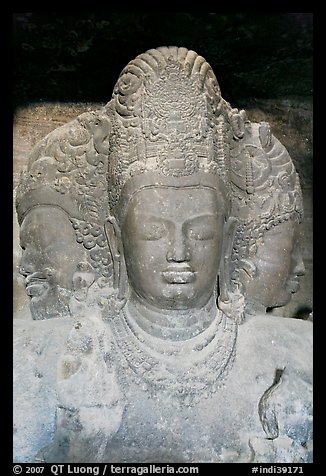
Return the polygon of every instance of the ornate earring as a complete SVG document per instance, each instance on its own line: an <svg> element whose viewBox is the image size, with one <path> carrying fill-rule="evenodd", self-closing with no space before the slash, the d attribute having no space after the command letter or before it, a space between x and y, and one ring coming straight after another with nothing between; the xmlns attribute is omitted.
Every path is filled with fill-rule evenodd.
<svg viewBox="0 0 326 476"><path fill-rule="evenodd" d="M233 243L235 233L238 222L236 218L232 217L231 216L225 226L225 230L222 253L223 258L221 264L219 276L220 292L218 299L218 308L228 317L234 320L237 324L241 324L244 320L245 316L245 300L240 288L239 283L231 283L230 272L230 265Z"/></svg>
<svg viewBox="0 0 326 476"><path fill-rule="evenodd" d="M106 320L116 317L125 305L127 300L128 283L127 278L127 274L122 249L121 233L120 228L115 217L109 216L106 222L105 229L113 264L113 286L112 293L108 296L107 303L102 312L103 319Z"/></svg>

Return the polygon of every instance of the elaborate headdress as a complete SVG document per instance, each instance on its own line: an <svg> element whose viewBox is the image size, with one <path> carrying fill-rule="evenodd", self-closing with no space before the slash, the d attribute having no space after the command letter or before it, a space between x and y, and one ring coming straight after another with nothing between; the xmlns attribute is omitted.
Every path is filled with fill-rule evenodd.
<svg viewBox="0 0 326 476"><path fill-rule="evenodd" d="M291 158L285 147L272 135L269 124L265 122L257 123L246 122L245 127L245 133L243 138L239 143L234 142L231 152L231 183L233 198L233 206L232 215L238 219L239 223L236 234L232 259L236 264L235 268L251 264L245 261L256 254L257 240L263 237L265 231L273 226L290 219L301 222L303 218L303 208L302 195L299 178Z"/></svg>
<svg viewBox="0 0 326 476"><path fill-rule="evenodd" d="M113 215L110 220L112 224L123 219L127 204L134 193L150 186L200 186L208 186L222 191L226 214L230 214L231 200L230 175L230 142L242 139L244 132L245 112L234 109L222 98L219 86L212 68L205 59L193 51L176 47L159 47L139 55L124 68L115 86L112 98L105 108L106 113L111 120L110 151L108 174L108 192L110 208ZM241 322L243 297L226 292L226 286L218 299L224 311ZM230 220L225 228L227 239L224 243L233 243L232 226ZM224 249L223 253L226 257L231 251ZM116 260L118 268L120 259L118 251Z"/></svg>
<svg viewBox="0 0 326 476"><path fill-rule="evenodd" d="M37 144L30 155L28 167L22 174L16 197L16 207L19 224L21 224L27 213L36 206L55 206L66 212L76 232L76 241L83 244L88 253L91 265L100 275L107 277L111 275L111 261L103 226L108 207L106 190L107 186L106 176L107 170L108 146L107 138L110 128L109 122L105 114L100 111L96 113L84 113L73 121L53 131Z"/></svg>
<svg viewBox="0 0 326 476"><path fill-rule="evenodd" d="M222 99L216 78L209 64L195 52L185 48L169 47L159 47L139 55L124 68L115 86L112 99L105 109L111 119L112 133L110 137L109 184L108 191L111 210L115 212L124 187L131 180L137 183L137 177L142 177L137 184L153 181L153 174L161 176L158 185L166 179L189 177L198 172L203 172L220 179L228 191L229 179L229 140L231 136L241 137L243 133L243 118L239 112Z"/></svg>
<svg viewBox="0 0 326 476"><path fill-rule="evenodd" d="M248 222L255 219L261 220L265 218L285 218L290 214L296 212L301 220L303 212L301 190L298 176L290 156L285 147L272 135L269 124L265 122L259 123L253 123L247 122L245 126L245 134L241 142L233 142L234 146L231 151L231 178L233 194L236 198L234 202L234 214L241 220Z"/></svg>

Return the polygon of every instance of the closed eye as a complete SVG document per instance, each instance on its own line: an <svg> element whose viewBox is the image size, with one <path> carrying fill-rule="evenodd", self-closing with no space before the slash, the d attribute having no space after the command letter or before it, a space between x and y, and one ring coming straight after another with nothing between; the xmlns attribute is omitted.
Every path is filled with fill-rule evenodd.
<svg viewBox="0 0 326 476"><path fill-rule="evenodd" d="M211 240L215 237L215 233L216 233L214 228L208 226L204 226L202 227L193 227L188 230L188 237L193 240L203 241L204 240Z"/></svg>
<svg viewBox="0 0 326 476"><path fill-rule="evenodd" d="M158 222L155 222L151 223L143 223L142 227L138 230L137 231L137 238L142 240L149 241L154 241L159 240L166 236L168 230L167 229L166 225L163 223Z"/></svg>
<svg viewBox="0 0 326 476"><path fill-rule="evenodd" d="M185 226L187 235L189 239L199 241L211 240L215 238L217 230L217 225L215 216L210 215L204 215L192 219L187 222Z"/></svg>

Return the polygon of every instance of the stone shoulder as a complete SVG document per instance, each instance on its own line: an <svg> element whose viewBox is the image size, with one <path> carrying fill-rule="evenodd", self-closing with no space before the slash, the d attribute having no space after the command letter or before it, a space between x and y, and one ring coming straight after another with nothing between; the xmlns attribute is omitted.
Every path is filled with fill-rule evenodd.
<svg viewBox="0 0 326 476"><path fill-rule="evenodd" d="M265 366L284 368L286 367L302 374L303 378L309 381L312 381L313 353L313 322L296 319L264 315L259 315L253 317L239 327L238 346L240 354L249 362L262 368Z"/></svg>
<svg viewBox="0 0 326 476"><path fill-rule="evenodd" d="M13 338L14 344L23 341L25 342L25 348L30 343L31 345L37 341L46 340L51 338L53 347L61 341L63 343L73 325L73 320L69 317L62 317L58 318L48 319L43 320L23 319L13 319Z"/></svg>

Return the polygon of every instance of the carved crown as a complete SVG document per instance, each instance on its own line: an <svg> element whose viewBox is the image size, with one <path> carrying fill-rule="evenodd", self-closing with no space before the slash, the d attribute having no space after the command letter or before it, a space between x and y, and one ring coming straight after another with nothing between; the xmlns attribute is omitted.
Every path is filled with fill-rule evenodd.
<svg viewBox="0 0 326 476"><path fill-rule="evenodd" d="M246 122L245 127L245 134L241 141L233 142L231 149L231 170L230 174L233 198L233 215L240 220L248 224L252 221L261 221L280 219L294 213L298 214L298 219L302 221L303 211L302 195L299 178L289 153L276 137L272 135L269 124L265 122L257 123Z"/></svg>
<svg viewBox="0 0 326 476"><path fill-rule="evenodd" d="M107 139L111 125L105 113L101 110L94 112L88 112L79 116L74 120L54 130L37 144L30 155L27 169L22 173L16 196L16 207L19 224L31 209L38 206L53 206L61 208L68 215L76 234L76 241L83 244L88 252L92 266L96 269L106 278L112 273L109 267L111 261L103 226L108 207L107 196L107 178L108 144Z"/></svg>
<svg viewBox="0 0 326 476"><path fill-rule="evenodd" d="M112 99L107 106L107 113L111 117L112 133L110 140L110 152L108 182L109 201L112 209L117 205L125 183L134 176L154 172L167 177L189 176L199 171L219 176L227 186L229 182L229 154L228 145L232 136L242 137L243 112L239 112L222 99L219 86L212 69L205 59L193 51L175 47L160 47L139 55L124 68L115 86Z"/></svg>

